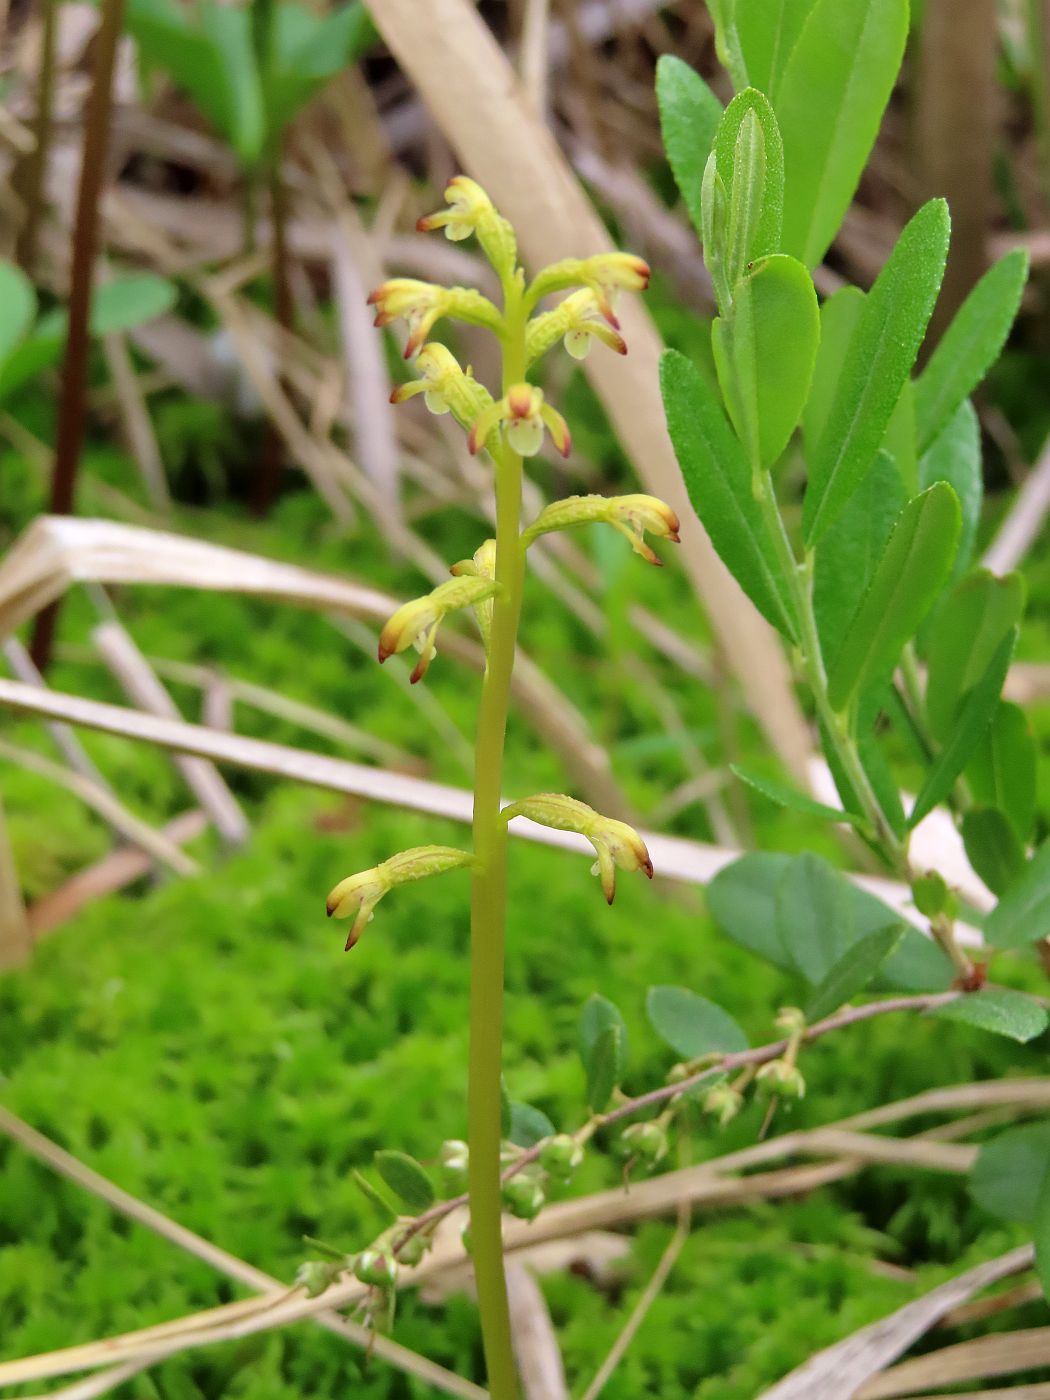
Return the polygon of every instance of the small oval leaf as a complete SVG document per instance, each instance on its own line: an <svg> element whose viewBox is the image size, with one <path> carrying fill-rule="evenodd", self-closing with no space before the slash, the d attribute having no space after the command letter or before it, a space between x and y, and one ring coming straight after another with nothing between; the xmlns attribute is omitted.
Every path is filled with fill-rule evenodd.
<svg viewBox="0 0 1050 1400"><path fill-rule="evenodd" d="M988 987L961 997L957 1000L933 1009L932 1014L940 1018L964 1023L1005 1037L1024 1044L1042 1034L1048 1026L1047 1012L1031 997L1011 989Z"/></svg>
<svg viewBox="0 0 1050 1400"><path fill-rule="evenodd" d="M383 1149L375 1153L374 1161L377 1171L390 1190L414 1213L420 1213L428 1209L434 1202L434 1190L425 1170L416 1160L407 1154L395 1150Z"/></svg>
<svg viewBox="0 0 1050 1400"><path fill-rule="evenodd" d="M862 937L847 948L816 988L805 1009L807 1021L812 1022L823 1019L866 988L872 981L883 964L899 945L905 933L905 926L897 921Z"/></svg>
<svg viewBox="0 0 1050 1400"><path fill-rule="evenodd" d="M682 987L670 986L654 986L648 990L646 1007L649 1020L657 1034L685 1060L693 1060L712 1053L730 1054L749 1049L748 1039L734 1019L718 1005Z"/></svg>

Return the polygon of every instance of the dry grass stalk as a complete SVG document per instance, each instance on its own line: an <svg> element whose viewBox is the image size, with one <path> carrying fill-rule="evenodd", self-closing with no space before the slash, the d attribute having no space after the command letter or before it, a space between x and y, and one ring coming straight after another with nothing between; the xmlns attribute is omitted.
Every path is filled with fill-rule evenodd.
<svg viewBox="0 0 1050 1400"><path fill-rule="evenodd" d="M55 1171L106 1202L113 1210L157 1234L224 1275L258 1292L270 1294L281 1287L279 1281L217 1246L110 1182L0 1105L0 1131ZM376 1355L401 1370L435 1386L441 1392L471 1400L481 1400L485 1391L404 1347L326 1309L313 1318L321 1327ZM112 1384L119 1384L123 1377L110 1373Z"/></svg>
<svg viewBox="0 0 1050 1400"><path fill-rule="evenodd" d="M570 1400L560 1349L545 1298L531 1270L520 1262L512 1261L506 1271L506 1277L514 1353L524 1400Z"/></svg>
<svg viewBox="0 0 1050 1400"><path fill-rule="evenodd" d="M58 723L52 723L47 726L53 740L70 768L93 781L97 786L112 791L112 787L87 753L77 735L69 726ZM0 644L0 648L15 678L26 683L42 688L46 688L46 681L33 662L27 650L17 637L9 636Z"/></svg>
<svg viewBox="0 0 1050 1400"><path fill-rule="evenodd" d="M391 49L470 172L485 186L518 231L526 259L537 267L572 252L582 255L611 249L607 233L583 195L551 135L525 102L505 55L467 0L437 0L423 8L411 0L387 0L373 17ZM779 646L718 559L690 507L666 434L658 390L657 362L662 345L646 309L637 303L623 307L624 334L632 350L628 358L595 355L587 362L590 378L646 489L667 500L683 518L683 558L752 707L786 766L804 780L810 740L791 687L786 662Z"/></svg>
<svg viewBox="0 0 1050 1400"><path fill-rule="evenodd" d="M761 1400L811 1400L818 1395L824 1400L873 1400L876 1395L900 1395L900 1390L871 1390L866 1384L941 1320L945 1314L968 1300L971 1296L994 1283L1030 1268L1034 1258L1033 1246L1026 1245L972 1269L812 1357L789 1376L762 1395Z"/></svg>
<svg viewBox="0 0 1050 1400"><path fill-rule="evenodd" d="M548 1240L678 1210L685 1201L695 1208L711 1208L809 1191L850 1174L863 1162L885 1158L887 1139L849 1134L851 1157L746 1176L730 1175L742 1168L806 1152L815 1135L840 1132L841 1123L811 1132L793 1132L687 1170L635 1184L628 1193L621 1189L549 1207L534 1223L507 1222L506 1240L509 1251L531 1248ZM149 1363L176 1352L269 1330L353 1304L364 1290L355 1279L336 1284L321 1298L310 1300L281 1289L253 1299L216 1308L103 1341L0 1364L0 1386L119 1363ZM983 1286L1028 1267L1032 1257L1030 1247L978 1268L868 1329L838 1346L850 1355L885 1358L858 1378L862 1381L903 1351L916 1337ZM405 1271L404 1282L412 1286L464 1261L459 1241L440 1244L420 1267ZM910 1145L915 1166L946 1165L922 1139L902 1140L897 1160L902 1160ZM990 1089L1007 1098L1003 1084L954 1086L957 1106ZM850 1391L772 1391L765 1400L787 1400L787 1396L845 1397ZM883 1108L890 1115L905 1116L915 1111L916 1099ZM1045 1095L1050 1089L1050 1080L1033 1081Z"/></svg>
<svg viewBox="0 0 1050 1400"><path fill-rule="evenodd" d="M182 720L181 715L171 697L126 630L114 617L97 625L91 635L100 654L130 699L148 713L172 720ZM224 780L212 763L198 758L176 753L173 761L201 807L206 812L227 845L234 847L244 845L251 830L243 811Z"/></svg>
<svg viewBox="0 0 1050 1400"><path fill-rule="evenodd" d="M984 1336L951 1346L941 1348L927 1355L903 1362L868 1382L856 1392L856 1400L886 1400L915 1394L916 1388L943 1387L956 1383L1010 1375L1021 1371L1036 1370L1050 1366L1050 1327L1040 1327ZM1024 1393L1010 1390L1010 1396Z"/></svg>
<svg viewBox="0 0 1050 1400"><path fill-rule="evenodd" d="M129 352L126 337L118 332L103 337L103 350L116 394L129 446L140 471L147 496L153 509L162 515L171 515L172 503L163 463L141 385Z"/></svg>

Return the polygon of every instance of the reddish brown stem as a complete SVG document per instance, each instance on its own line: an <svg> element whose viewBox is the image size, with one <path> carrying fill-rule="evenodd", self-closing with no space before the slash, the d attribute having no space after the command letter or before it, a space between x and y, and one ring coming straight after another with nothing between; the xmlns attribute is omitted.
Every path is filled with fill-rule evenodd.
<svg viewBox="0 0 1050 1400"><path fill-rule="evenodd" d="M68 331L63 364L50 507L52 514L70 514L74 508L77 471L83 444L89 344L89 325L98 232L98 214L108 150L112 106L112 83L117 47L122 28L125 0L102 0L101 16L94 43L94 73L84 115L84 141L73 240ZM38 615L31 649L33 660L42 672L48 666L58 609L56 601Z"/></svg>

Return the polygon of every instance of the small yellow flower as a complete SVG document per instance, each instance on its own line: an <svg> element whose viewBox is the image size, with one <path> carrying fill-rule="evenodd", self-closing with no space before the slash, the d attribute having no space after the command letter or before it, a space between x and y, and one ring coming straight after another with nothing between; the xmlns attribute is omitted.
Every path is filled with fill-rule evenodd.
<svg viewBox="0 0 1050 1400"><path fill-rule="evenodd" d="M620 328L615 312L615 298L620 290L642 291L647 288L650 277L649 265L642 259L630 253L613 252L582 259L568 258L552 264L540 272L528 289L527 300L532 305L549 293L580 285L591 290L601 314L613 328Z"/></svg>
<svg viewBox="0 0 1050 1400"><path fill-rule="evenodd" d="M533 318L528 325L526 335L526 362L531 364L551 348L560 337L566 349L573 358L583 360L589 353L593 340L597 339L618 354L627 354L627 346L622 336L603 319L594 292L587 287L571 294L551 310Z"/></svg>
<svg viewBox="0 0 1050 1400"><path fill-rule="evenodd" d="M591 872L600 875L603 892L609 905L613 902L615 891L615 874L617 868L630 872L640 871L652 880L653 868L646 846L636 831L628 824L603 816L583 802L562 794L542 793L506 806L501 813L506 821L520 815L551 828L576 832L584 836L594 847L598 858Z"/></svg>
<svg viewBox="0 0 1050 1400"><path fill-rule="evenodd" d="M470 368L463 370L447 347L436 341L423 346L416 357L415 366L421 378L397 386L390 395L391 403L400 403L421 393L428 409L438 415L451 412L461 426L469 428L493 401L490 392L475 379Z"/></svg>
<svg viewBox="0 0 1050 1400"><path fill-rule="evenodd" d="M326 899L327 916L340 918L353 916L354 920L345 947L347 951L353 947L373 915L375 907L383 896L396 886L471 864L474 856L455 848L440 846L425 846L400 852L373 868L348 877L336 885Z"/></svg>
<svg viewBox="0 0 1050 1400"><path fill-rule="evenodd" d="M395 278L384 283L369 295L368 304L376 307L375 326L383 327L400 318L406 321L409 333L404 353L406 359L412 358L424 343L438 320L447 317L485 327L498 333L502 327L502 317L496 306L475 289L456 287L446 288L415 279Z"/></svg>
<svg viewBox="0 0 1050 1400"><path fill-rule="evenodd" d="M451 179L444 192L447 208L417 220L417 228L421 233L443 228L447 239L460 242L475 233L487 257L500 277L508 277L514 269L517 254L515 237L509 223L499 213L482 187L467 176L460 175Z"/></svg>
<svg viewBox="0 0 1050 1400"><path fill-rule="evenodd" d="M675 513L665 502L642 493L608 498L597 495L569 497L548 505L523 533L526 546L540 535L551 531L568 529L580 524L592 522L608 523L628 539L634 552L650 563L659 566L663 562L644 540L645 533L676 543L680 542L680 521Z"/></svg>
<svg viewBox="0 0 1050 1400"><path fill-rule="evenodd" d="M410 679L413 685L423 678L436 652L435 641L439 626L448 613L467 606L472 606L495 594L497 586L494 580L478 577L460 576L440 585L428 594L403 604L390 618L380 633L378 656L380 663L414 645L421 653Z"/></svg>
<svg viewBox="0 0 1050 1400"><path fill-rule="evenodd" d="M571 450L571 439L565 418L546 402L542 390L526 382L512 387L504 397L490 405L475 421L468 439L469 451L476 453L497 426L503 425L508 445L523 457L536 456L542 445L544 426L548 430L555 445L566 458Z"/></svg>

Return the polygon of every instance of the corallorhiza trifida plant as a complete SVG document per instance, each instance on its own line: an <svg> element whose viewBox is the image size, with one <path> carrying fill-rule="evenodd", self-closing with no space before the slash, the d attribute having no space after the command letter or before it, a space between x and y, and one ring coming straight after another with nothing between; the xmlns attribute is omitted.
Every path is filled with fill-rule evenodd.
<svg viewBox="0 0 1050 1400"><path fill-rule="evenodd" d="M482 541L472 558L453 564L449 581L398 609L380 633L379 661L415 646L420 655L411 679L420 681L434 657L437 632L449 612L472 607L487 653L477 728L471 851L435 845L401 852L372 869L343 880L329 895L328 913L353 919L347 948L356 942L381 897L400 884L462 867L471 869L471 985L468 1143L445 1145L444 1166L452 1179L465 1166L469 1183L470 1229L490 1391L501 1400L516 1394L502 1259L501 1215L504 1204L520 1215L534 1215L543 1200L540 1170L501 1180L505 1114L501 1081L507 826L515 815L585 836L594 846L602 889L612 903L617 869L653 874L646 846L633 829L564 794L542 793L502 806L502 786L505 731L528 550L543 533L604 521L627 537L636 553L652 563L660 562L644 536L677 541L678 519L664 503L646 495L572 497L552 504L522 528L522 461L539 453L547 436L564 456L570 452L570 434L564 419L527 376L540 359L560 342L575 358L584 358L594 341L626 354L614 307L619 292L644 290L650 273L643 260L623 252L569 259L545 267L530 281L519 264L514 232L477 183L461 175L449 182L446 208L420 221L421 230L443 229L453 241L474 236L501 282L501 307L476 290L394 278L371 294L379 327L402 318L409 328L405 357L413 360L417 377L394 391L395 403L421 394L432 413L450 413L467 432L470 452L485 452L493 465L496 508L495 538ZM492 393L443 344L426 339L443 317L482 327L494 334L501 356L502 380ZM388 1297L399 1258L417 1258L429 1235L425 1226L408 1232L395 1224L386 1237L354 1260L357 1276ZM387 1154L380 1162L402 1196L418 1205L429 1200L427 1182L408 1159ZM558 1139L546 1154L548 1167L570 1172L581 1150L575 1139ZM552 309L539 309L546 297L568 292Z"/></svg>

